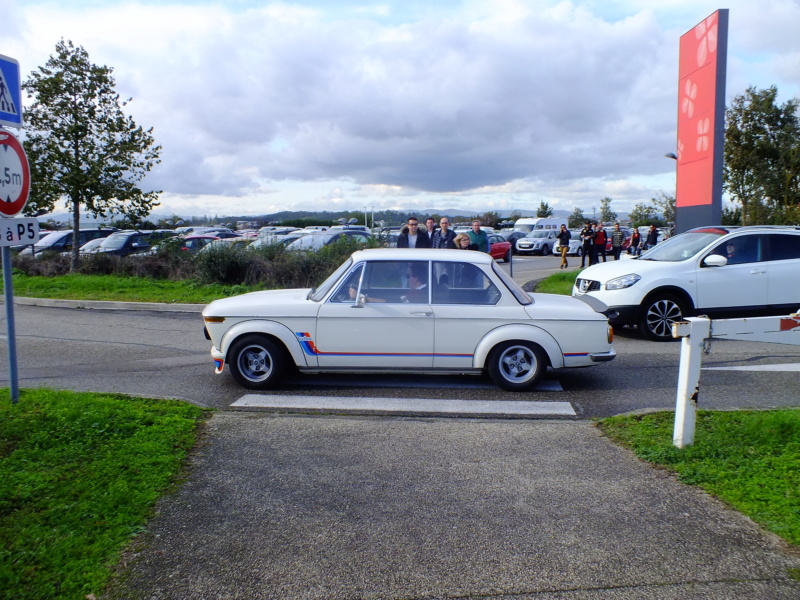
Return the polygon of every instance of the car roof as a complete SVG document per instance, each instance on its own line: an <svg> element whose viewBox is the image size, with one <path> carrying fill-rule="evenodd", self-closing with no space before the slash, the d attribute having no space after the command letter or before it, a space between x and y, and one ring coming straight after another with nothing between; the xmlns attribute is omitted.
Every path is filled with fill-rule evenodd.
<svg viewBox="0 0 800 600"><path fill-rule="evenodd" d="M434 249L376 248L356 251L352 255L354 261L369 260L400 260L404 261L413 260L432 260L462 262L466 259L468 262L480 264L490 264L494 261L488 253L472 251L465 257L465 250L445 249Z"/></svg>

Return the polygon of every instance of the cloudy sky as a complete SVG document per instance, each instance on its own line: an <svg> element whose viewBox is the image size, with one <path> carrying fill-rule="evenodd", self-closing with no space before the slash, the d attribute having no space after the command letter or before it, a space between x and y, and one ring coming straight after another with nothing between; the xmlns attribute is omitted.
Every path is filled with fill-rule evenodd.
<svg viewBox="0 0 800 600"><path fill-rule="evenodd" d="M555 208L592 214L602 197L611 197L613 211L624 212L662 191L673 193L675 163L663 155L675 150L679 37L718 8L730 8L727 98L742 94L748 86L778 86L781 102L800 95L800 0L734 0L721 4L699 0L573 0L335 0L260 1L124 0L0 0L0 53L19 60L23 79L47 61L61 37L84 47L93 63L112 67L120 95L134 98L126 110L163 145L162 162L145 181L144 188L163 190L159 215L258 215L282 210L363 209L502 211L517 209L533 212L543 200Z"/></svg>

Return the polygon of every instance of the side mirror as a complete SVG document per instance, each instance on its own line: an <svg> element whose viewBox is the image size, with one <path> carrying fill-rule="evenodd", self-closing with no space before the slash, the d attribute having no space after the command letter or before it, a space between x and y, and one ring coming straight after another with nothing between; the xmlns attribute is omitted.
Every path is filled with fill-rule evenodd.
<svg viewBox="0 0 800 600"><path fill-rule="evenodd" d="M367 301L366 295L364 294L358 294L356 301L352 307L353 308L363 308L365 305Z"/></svg>
<svg viewBox="0 0 800 600"><path fill-rule="evenodd" d="M719 255L713 254L706 257L702 262L702 266L711 267L721 267L727 265L728 261L726 257Z"/></svg>

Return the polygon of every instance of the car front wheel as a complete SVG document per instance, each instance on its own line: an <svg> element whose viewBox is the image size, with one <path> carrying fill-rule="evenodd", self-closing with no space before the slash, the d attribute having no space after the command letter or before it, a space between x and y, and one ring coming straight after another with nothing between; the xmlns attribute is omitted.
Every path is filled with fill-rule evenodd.
<svg viewBox="0 0 800 600"><path fill-rule="evenodd" d="M258 335L249 335L237 340L233 345L229 353L229 366L233 377L239 384L248 389L264 390L274 387L278 382L287 368L288 364L284 349L266 336Z"/></svg>
<svg viewBox="0 0 800 600"><path fill-rule="evenodd" d="M650 297L643 305L639 325L640 332L648 339L655 341L672 341L672 324L683 320L686 313L683 302L675 296L668 294L662 294Z"/></svg>
<svg viewBox="0 0 800 600"><path fill-rule="evenodd" d="M488 363L488 371L491 378L498 387L510 391L526 391L532 389L543 376L547 366L545 353L539 346L529 342L515 341L501 343L493 349L489 356Z"/></svg>
<svg viewBox="0 0 800 600"><path fill-rule="evenodd" d="M549 247L546 243L544 246L543 244L542 250L541 252L542 256L548 256L550 252L549 249Z"/></svg>

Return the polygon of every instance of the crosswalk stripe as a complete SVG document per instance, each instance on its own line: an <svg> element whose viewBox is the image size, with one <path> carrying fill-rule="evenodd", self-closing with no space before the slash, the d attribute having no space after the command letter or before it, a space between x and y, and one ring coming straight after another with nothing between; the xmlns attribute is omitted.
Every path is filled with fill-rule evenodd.
<svg viewBox="0 0 800 600"><path fill-rule="evenodd" d="M412 398L376 398L297 396L246 394L230 405L242 408L265 408L297 410L350 411L401 414L458 414L463 416L476 415L498 416L509 415L577 416L570 402L456 400Z"/></svg>
<svg viewBox="0 0 800 600"><path fill-rule="evenodd" d="M715 367L703 367L702 370L716 370L739 371L760 371L783 372L796 372L800 371L800 363L786 363L784 364L749 365L745 366Z"/></svg>

